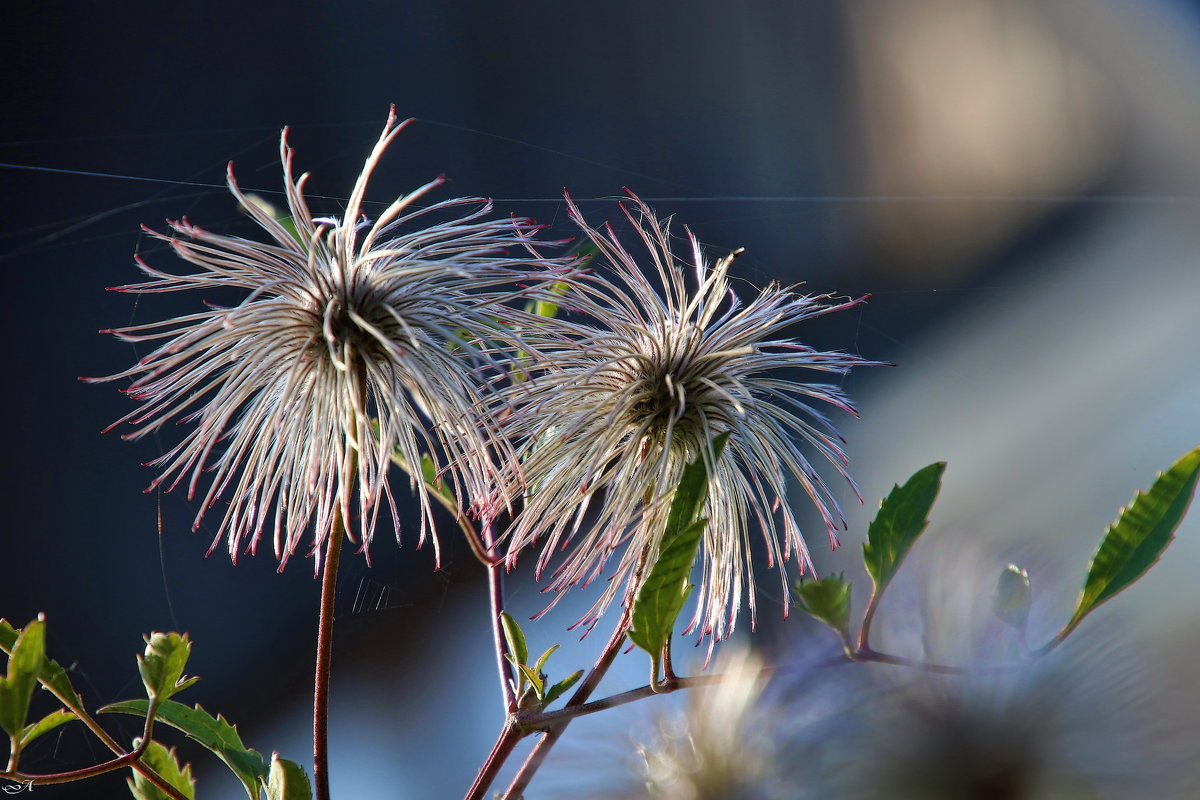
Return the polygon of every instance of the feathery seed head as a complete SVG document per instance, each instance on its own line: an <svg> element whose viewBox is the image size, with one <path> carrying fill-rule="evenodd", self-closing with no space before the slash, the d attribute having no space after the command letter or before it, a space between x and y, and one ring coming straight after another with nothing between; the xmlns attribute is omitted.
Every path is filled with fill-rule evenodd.
<svg viewBox="0 0 1200 800"><path fill-rule="evenodd" d="M233 288L246 293L238 304L111 331L123 341L155 343L156 348L129 369L99 380L133 379L127 393L143 404L120 421L138 426L128 437L137 438L162 430L168 421L193 423L190 433L153 464L162 472L153 485L187 482L189 495L204 492L195 525L222 496L229 500L213 544L226 536L231 555L254 550L264 530L269 530L282 568L308 529L314 530L313 551L318 555L339 514L349 535L367 548L381 507L398 516L386 475L394 451L412 466L426 453L464 503L492 494L496 459L503 461L509 452L481 401L482 372L498 363L502 349L524 347L504 322L522 317L511 301L542 297L545 284L562 279L564 262L541 258L530 241L536 229L528 220L489 220L490 201L459 198L416 209L412 204L443 181L441 177L394 201L373 221L361 213L367 183L383 152L406 123L398 123L393 110L351 193L342 217L313 217L303 191L308 175L293 176L293 154L284 129L280 147L289 219L279 220L239 189L230 166L227 184L241 207L267 234L267 242L213 233L182 220L170 223L171 234L149 232L195 269L177 274L137 262L151 280L120 289L141 294ZM432 532L430 499L423 481L409 477L422 509L421 542Z"/></svg>
<svg viewBox="0 0 1200 800"><path fill-rule="evenodd" d="M608 586L582 622L590 626L618 595L627 603L637 587L638 563L656 559L666 512L684 466L701 454L710 462L710 490L704 514L709 520L701 543L703 579L697 587L697 607L689 627L720 641L731 633L745 593L754 613L755 597L750 559L750 517L758 520L772 565L797 553L802 571L811 565L807 548L785 499L787 475L799 482L823 517L833 544L837 526L844 525L838 503L800 445L824 457L848 482L847 461L836 430L814 404L827 404L855 413L840 387L774 374L779 371L813 370L841 375L854 366L873 364L853 355L815 350L778 336L793 323L854 306L862 299L828 303L829 297L802 296L772 283L744 304L730 289L727 270L740 250L710 264L689 231L690 254L686 262L673 253L667 221L661 221L631 192L633 211L621 206L646 249L646 272L609 227L603 233L589 226L568 196L568 209L611 272L583 284L575 302L597 325L574 324L569 345L547 348L548 360L534 368L530 382L506 393L514 409L509 433L523 442L522 471L529 487L524 507L510 529L509 562L528 546L540 543L539 572L575 539L549 583L551 592L593 580L615 559ZM720 433L730 434L722 456L715 460L710 443ZM590 525L582 522L593 498L607 494ZM787 577L779 570L786 598Z"/></svg>

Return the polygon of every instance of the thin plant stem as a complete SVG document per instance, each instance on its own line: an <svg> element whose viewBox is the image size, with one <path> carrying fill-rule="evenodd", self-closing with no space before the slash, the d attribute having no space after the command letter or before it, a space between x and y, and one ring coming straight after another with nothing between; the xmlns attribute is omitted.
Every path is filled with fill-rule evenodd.
<svg viewBox="0 0 1200 800"><path fill-rule="evenodd" d="M859 633L856 650L860 652L866 652L870 651L869 640L869 633L878 605L882 592L873 587L866 606L863 619Z"/></svg>
<svg viewBox="0 0 1200 800"><path fill-rule="evenodd" d="M314 756L313 781L316 800L330 800L328 765L328 716L336 578L342 543L345 533L345 523L340 504L326 545L325 560L323 567L314 688L314 719L313 726Z"/></svg>
<svg viewBox="0 0 1200 800"><path fill-rule="evenodd" d="M477 775L464 800L482 800L505 762L519 741L527 734L523 732L514 724L511 715L506 719L505 724L492 749Z"/></svg>
<svg viewBox="0 0 1200 800"><path fill-rule="evenodd" d="M568 702L567 708L582 706L588 699L610 667L625 641L630 615L630 609L628 604L619 623L591 671L587 674ZM536 744L505 792L501 800L518 800L568 725L570 720L566 719L559 724L547 730Z"/></svg>
<svg viewBox="0 0 1200 800"><path fill-rule="evenodd" d="M511 679L512 675L507 657L508 651L507 639L504 634L501 615L504 610L504 593L502 563L500 559L491 562L487 567L492 632L496 654L498 672L501 685L503 706L506 717L517 711L517 700ZM486 553L489 557L493 556L494 544L494 530L490 522L483 530L482 540Z"/></svg>
<svg viewBox="0 0 1200 800"><path fill-rule="evenodd" d="M159 701L152 699L144 723L143 733L134 750L126 753L117 749L117 757L101 764L65 772L38 775L23 773L16 769L16 761L20 752L19 747L15 748L8 769L0 774L2 778L31 786L71 782L98 776L128 766L138 770L138 763L152 739L153 729ZM173 800L187 800L177 790L156 773L145 776L157 785L161 781L160 789Z"/></svg>

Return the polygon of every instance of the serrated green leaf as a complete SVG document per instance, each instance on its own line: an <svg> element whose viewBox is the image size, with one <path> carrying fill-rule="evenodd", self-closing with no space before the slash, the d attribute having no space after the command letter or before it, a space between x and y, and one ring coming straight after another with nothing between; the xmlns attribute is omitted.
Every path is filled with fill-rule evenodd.
<svg viewBox="0 0 1200 800"><path fill-rule="evenodd" d="M837 632L844 642L848 642L851 592L851 584L844 581L844 574L830 574L824 578L801 581L796 586L800 609L822 622Z"/></svg>
<svg viewBox="0 0 1200 800"><path fill-rule="evenodd" d="M550 687L546 692L543 701L543 706L547 706L552 703L577 683L581 679L584 674L584 670L578 670Z"/></svg>
<svg viewBox="0 0 1200 800"><path fill-rule="evenodd" d="M867 540L863 547L865 565L874 583L876 594L880 593L890 581L912 545L928 524L928 515L940 489L940 482L946 466L945 462L937 462L918 471L902 486L897 485L882 502L875 518L869 526Z"/></svg>
<svg viewBox="0 0 1200 800"><path fill-rule="evenodd" d="M663 653L690 589L688 579L707 520L698 518L708 493L709 477L705 456L701 454L684 468L669 509L657 557L635 594L628 637L649 654L652 662L652 680L656 683ZM718 462L729 434L724 432L713 439L711 450L714 464Z"/></svg>
<svg viewBox="0 0 1200 800"><path fill-rule="evenodd" d="M259 780L267 777L270 767L257 751L245 748L236 727L219 715L215 718L200 706L190 707L169 699L159 706L156 719L181 731L218 756L234 773L242 783L252 800L257 800ZM98 713L122 713L145 717L149 700L133 700L105 706Z"/></svg>
<svg viewBox="0 0 1200 800"><path fill-rule="evenodd" d="M20 745L22 749L37 738L67 722L78 718L74 712L63 709L57 709L36 722L26 726L23 730L20 737Z"/></svg>
<svg viewBox="0 0 1200 800"><path fill-rule="evenodd" d="M513 617L506 612L501 611L500 616L503 630L509 651L513 656L517 666L526 664L528 659L528 650L525 637L519 625Z"/></svg>
<svg viewBox="0 0 1200 800"><path fill-rule="evenodd" d="M190 800L195 800L195 782L191 774L191 765L187 764L181 768L174 748L168 749L153 739L148 745L142 757L142 761L164 779L171 786ZM172 800L169 796L138 771L133 770L132 777L127 779L127 784L135 800Z"/></svg>
<svg viewBox="0 0 1200 800"><path fill-rule="evenodd" d="M993 606L994 612L999 619L1015 629L1024 630L1027 621L1031 603L1031 586L1028 574L1025 570L1014 564L1010 564L1001 573L998 579Z"/></svg>
<svg viewBox="0 0 1200 800"><path fill-rule="evenodd" d="M187 634L155 632L145 638L146 646L144 655L137 656L138 667L149 696L164 701L196 682L197 678L187 678L182 675L192 648Z"/></svg>
<svg viewBox="0 0 1200 800"><path fill-rule="evenodd" d="M1171 541L1191 502L1200 474L1200 446L1181 458L1166 473L1161 473L1147 492L1136 492L1133 499L1107 531L1091 562L1075 611L1065 630L1069 632L1092 610L1136 581L1155 564Z"/></svg>
<svg viewBox="0 0 1200 800"><path fill-rule="evenodd" d="M34 690L37 686L39 674L45 662L45 622L39 619L27 624L19 634L9 655L6 677L0 677L0 725L7 733L18 741L23 733L30 702Z"/></svg>
<svg viewBox="0 0 1200 800"><path fill-rule="evenodd" d="M59 699L70 708L77 709L82 708L82 700L74 689L66 672L56 661L47 658L38 677L50 690ZM20 632L11 626L6 620L0 619L0 649L7 653L11 654Z"/></svg>
<svg viewBox="0 0 1200 800"><path fill-rule="evenodd" d="M279 758L278 753L274 753L272 759L269 779L265 784L267 800L312 800L312 790L307 774L301 766L289 760Z"/></svg>
<svg viewBox="0 0 1200 800"><path fill-rule="evenodd" d="M534 666L535 672L542 673L549 657L558 649L560 645L554 644L541 655Z"/></svg>

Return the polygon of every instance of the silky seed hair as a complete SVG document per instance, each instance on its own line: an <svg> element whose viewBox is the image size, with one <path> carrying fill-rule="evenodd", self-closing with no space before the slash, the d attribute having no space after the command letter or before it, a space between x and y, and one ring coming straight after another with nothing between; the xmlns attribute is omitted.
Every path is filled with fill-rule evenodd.
<svg viewBox="0 0 1200 800"><path fill-rule="evenodd" d="M150 280L117 289L140 294L236 289L245 293L237 304L108 331L123 341L154 344L155 349L130 368L98 381L133 380L125 392L141 405L116 423L136 426L125 438L136 439L164 430L169 421L191 426L180 441L151 463L160 472L150 487L186 485L189 498L200 497L196 528L214 505L225 502L213 547L224 537L234 560L269 534L282 569L309 530L318 569L322 545L340 516L348 535L367 550L382 507L388 510L399 536L397 502L386 476L394 455L410 468L409 488L420 501L420 543L429 538L439 553L428 489L416 469L424 455L465 507L480 500L503 505L508 497L496 494L497 465L513 457L482 399L490 370L501 369L511 350L530 351L511 326L526 326L522 303L543 297L544 285L564 279L565 262L541 257L531 241L538 228L528 220L487 220L491 201L473 198L447 200L422 208L414 203L445 181L441 177L395 200L372 221L361 212L368 181L387 147L408 122L398 123L393 109L339 217L314 217L303 192L308 174L295 177L286 128L280 139L288 219L278 219L239 189L230 164L227 185L243 211L266 233L265 242L213 233L184 220L169 223L170 233L147 231L195 269L173 273L136 260Z"/></svg>
<svg viewBox="0 0 1200 800"><path fill-rule="evenodd" d="M523 508L509 530L508 559L511 565L526 548L538 548L537 574L549 571L548 591L557 593L606 575L608 583L580 624L591 627L615 599L630 602L643 572L657 557L670 500L686 463L702 456L709 464L710 481L695 610L688 628L715 641L729 637L746 598L753 618L757 609L751 554L751 519L762 534L769 565L778 567L786 615L789 580L780 565L795 556L801 573L812 568L809 551L787 500L789 477L798 483L821 515L832 546L845 523L835 495L809 459L813 454L853 486L839 433L818 405L856 413L840 386L808 381L813 372L844 375L851 367L874 364L851 354L820 351L779 335L792 324L853 307L861 301L802 295L773 283L743 302L730 288L728 271L739 250L711 263L689 230L687 259L674 254L668 225L632 193L620 206L641 243L636 259L607 224L602 232L588 225L568 195L567 209L597 254L592 278L572 297L577 311L591 320L561 323L558 330L570 330L570 344L546 347L549 359L532 368L529 383L510 387L504 399L512 408L508 434L521 443L522 471L528 489ZM719 458L711 450L713 439L724 432L729 438Z"/></svg>

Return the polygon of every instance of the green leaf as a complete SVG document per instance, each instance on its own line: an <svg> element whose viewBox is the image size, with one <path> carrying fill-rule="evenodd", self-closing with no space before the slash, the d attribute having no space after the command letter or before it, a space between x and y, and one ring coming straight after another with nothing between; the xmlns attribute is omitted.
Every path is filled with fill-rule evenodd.
<svg viewBox="0 0 1200 800"><path fill-rule="evenodd" d="M560 306L554 301L546 299L528 301L525 306L525 311L545 318L554 318L557 314ZM557 282L551 287L550 292L553 296L560 297L564 296L569 289L569 285L564 282Z"/></svg>
<svg viewBox="0 0 1200 800"><path fill-rule="evenodd" d="M55 660L46 659L39 674L39 678L50 690L60 700L69 707L75 709L82 709L82 700L74 689L66 672ZM20 632L12 627L6 620L0 619L0 648L7 653L11 653Z"/></svg>
<svg viewBox="0 0 1200 800"><path fill-rule="evenodd" d="M537 661L534 667L535 672L541 673L544 671L544 667L549 657L558 649L560 645L554 644L541 655Z"/></svg>
<svg viewBox="0 0 1200 800"><path fill-rule="evenodd" d="M428 487L441 496L452 503L457 504L455 496L449 485L444 482L438 474L438 471L429 453L422 453L420 459L421 476Z"/></svg>
<svg viewBox="0 0 1200 800"><path fill-rule="evenodd" d="M863 546L865 566L874 583L876 594L881 593L892 578L914 542L928 524L928 515L940 488L940 482L946 466L945 462L937 462L918 471L902 486L896 486L882 502L878 512L868 529L867 541Z"/></svg>
<svg viewBox="0 0 1200 800"><path fill-rule="evenodd" d="M8 662L7 677L0 677L0 725L7 733L18 741L24 732L30 701L45 660L45 623L41 618L28 624L19 634L12 648Z"/></svg>
<svg viewBox="0 0 1200 800"><path fill-rule="evenodd" d="M1190 504L1200 473L1200 446L1181 458L1166 473L1161 473L1147 493L1136 492L1133 499L1107 531L1091 562L1074 614L1063 633L1068 633L1092 610L1136 581L1155 564L1171 541Z"/></svg>
<svg viewBox="0 0 1200 800"><path fill-rule="evenodd" d="M544 688L544 684L540 675L532 670L527 664L520 664L518 668L525 678L532 686L538 698L542 699Z"/></svg>
<svg viewBox="0 0 1200 800"><path fill-rule="evenodd" d="M802 581L796 585L800 609L822 622L837 632L844 642L849 642L848 630L850 613L851 585L844 580L844 574L830 574L824 578Z"/></svg>
<svg viewBox="0 0 1200 800"><path fill-rule="evenodd" d="M74 712L63 709L57 709L36 722L26 726L23 730L20 737L20 745L22 749L38 737L70 721L78 718Z"/></svg>
<svg viewBox="0 0 1200 800"><path fill-rule="evenodd" d="M156 741L151 741L144 752L142 760L171 786L190 800L195 800L195 782L192 777L190 763L181 768L174 748L169 749ZM126 780L133 797L137 800L172 800L169 796L138 771L134 770L132 777Z"/></svg>
<svg viewBox="0 0 1200 800"><path fill-rule="evenodd" d="M688 580L707 519L697 519L708 493L708 471L704 455L700 455L685 467L670 506L657 558L639 587L634 600L629 639L650 654L652 662L652 678L656 683L662 655L690 589ZM712 452L714 464L719 460L729 434L725 433L713 439Z"/></svg>
<svg viewBox="0 0 1200 800"><path fill-rule="evenodd" d="M573 686L581 679L584 674L584 670L579 670L551 686L546 692L543 701L543 706L547 706L552 703Z"/></svg>
<svg viewBox="0 0 1200 800"><path fill-rule="evenodd" d="M1024 630L1027 621L1031 603L1031 586L1028 574L1025 570L1014 564L1009 564L999 577L994 598L993 609L998 618L1017 630Z"/></svg>
<svg viewBox="0 0 1200 800"><path fill-rule="evenodd" d="M312 791L310 782L303 768L294 762L279 758L278 753L274 753L272 759L269 779L265 784L267 800L312 800Z"/></svg>
<svg viewBox="0 0 1200 800"><path fill-rule="evenodd" d="M182 675L190 654L191 644L186 634L155 632L145 638L146 646L144 655L137 656L138 667L149 696L163 701L196 682L199 678L187 678Z"/></svg>
<svg viewBox="0 0 1200 800"><path fill-rule="evenodd" d="M301 235L293 219L289 214L281 212L274 204L259 195L252 193L246 193L246 200L270 216L278 223L301 245L306 249L309 247L308 237Z"/></svg>
<svg viewBox="0 0 1200 800"><path fill-rule="evenodd" d="M500 616L503 630L509 651L512 655L515 666L526 665L528 658L528 651L525 637L519 625L513 617L506 612L501 611Z"/></svg>
<svg viewBox="0 0 1200 800"><path fill-rule="evenodd" d="M242 783L252 800L257 800L259 781L266 779L270 768L257 751L245 748L235 727L219 715L215 719L200 706L190 707L169 699L159 706L156 719L181 731L218 756L234 773ZM133 700L112 704L99 709L99 713L122 713L145 717L148 711L148 700Z"/></svg>

